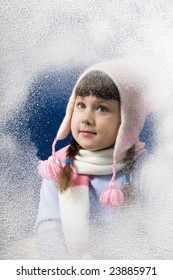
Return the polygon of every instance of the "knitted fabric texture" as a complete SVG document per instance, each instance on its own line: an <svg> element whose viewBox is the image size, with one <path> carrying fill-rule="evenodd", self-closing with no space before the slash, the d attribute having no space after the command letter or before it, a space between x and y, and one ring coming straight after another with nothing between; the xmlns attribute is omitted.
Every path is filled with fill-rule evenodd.
<svg viewBox="0 0 173 280"><path fill-rule="evenodd" d="M76 187L82 185L88 186L89 182L89 175L103 175L112 174L112 165L115 165L112 161L113 161L112 156L113 150L112 148L101 151L88 151L81 149L78 154L75 158L73 164L71 162L71 167L73 171L72 174L72 187ZM49 160L41 161L38 167L39 174L45 179L49 179L56 180L60 171L64 166L66 162L66 152L69 146L67 146L55 153L55 155L48 158ZM123 202L123 195L122 191L118 190L115 186L116 173L114 172L112 178L108 187L101 195L100 199L101 203L111 206L116 207ZM126 157L125 153L116 163L116 169L118 171L124 168L125 164L124 160ZM144 143L138 141L138 145L136 145L136 158L144 152ZM57 164L59 160L61 164Z"/></svg>

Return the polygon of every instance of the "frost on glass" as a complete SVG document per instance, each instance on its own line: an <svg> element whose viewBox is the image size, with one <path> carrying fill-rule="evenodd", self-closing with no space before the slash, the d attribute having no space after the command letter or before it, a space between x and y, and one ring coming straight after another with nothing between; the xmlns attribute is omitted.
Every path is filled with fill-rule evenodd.
<svg viewBox="0 0 173 280"><path fill-rule="evenodd" d="M172 16L173 9L171 0L162 2L154 1L145 2L137 1L122 1L118 0L102 1L59 1L19 1L5 0L1 2L0 12L1 40L0 44L1 78L0 122L1 140L0 148L1 168L0 181L1 195L0 202L1 206L0 217L0 259L34 259L38 257L33 231L39 199L40 179L37 174L36 168L39 158L46 157L48 152L43 153L43 149L39 149L38 143L42 144L51 143L54 131L49 134L42 129L41 120L46 120L47 124L52 120L56 132L59 123L63 116L61 112L57 113L58 122L48 117L54 115L53 106L49 99L43 98L43 92L52 95L56 93L56 102L62 102L63 112L67 98L78 75L86 66L98 61L115 57L122 54L143 54L158 57L161 63L167 72L169 83L165 83L164 77L161 90L157 88L155 98L160 105L157 138L157 149L143 168L141 176L146 199L144 207L131 209L127 213L119 216L119 220L116 227L110 226L108 239L102 241L103 235L93 228L93 237L103 242L107 249L107 258L130 258L167 259L172 258L173 246L173 236L172 199L173 195L172 184L172 157L173 153L172 98L169 93L172 86L169 78L173 73L173 62L172 47L173 43ZM96 243L95 253L97 258L103 258L103 251ZM110 239L117 242L116 252L112 252ZM40 111L39 122L30 117ZM35 129L40 137L39 128L42 134L40 138L33 138ZM58 86L52 89L52 84ZM160 83L160 79L156 83Z"/></svg>

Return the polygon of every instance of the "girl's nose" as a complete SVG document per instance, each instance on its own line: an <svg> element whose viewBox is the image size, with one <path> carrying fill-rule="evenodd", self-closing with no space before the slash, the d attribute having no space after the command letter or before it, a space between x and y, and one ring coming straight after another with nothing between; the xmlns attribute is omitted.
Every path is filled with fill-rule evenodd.
<svg viewBox="0 0 173 280"><path fill-rule="evenodd" d="M83 115L82 118L82 123L85 124L92 125L94 122L94 117L92 113L86 110Z"/></svg>

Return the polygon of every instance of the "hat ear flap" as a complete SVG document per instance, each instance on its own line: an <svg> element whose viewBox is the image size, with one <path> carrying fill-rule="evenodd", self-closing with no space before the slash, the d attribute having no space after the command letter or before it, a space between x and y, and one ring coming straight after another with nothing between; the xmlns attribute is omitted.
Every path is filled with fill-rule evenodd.
<svg viewBox="0 0 173 280"><path fill-rule="evenodd" d="M74 107L76 98L75 95L75 91L74 89L70 97L69 101L67 105L66 112L65 116L60 126L56 136L56 139L61 140L67 137L70 131L71 127L71 120Z"/></svg>

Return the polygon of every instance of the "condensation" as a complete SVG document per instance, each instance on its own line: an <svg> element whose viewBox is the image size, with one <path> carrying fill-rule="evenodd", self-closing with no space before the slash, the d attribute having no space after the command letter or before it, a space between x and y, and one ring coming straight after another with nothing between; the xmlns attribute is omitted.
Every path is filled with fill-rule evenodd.
<svg viewBox="0 0 173 280"><path fill-rule="evenodd" d="M126 259L142 258L155 259L169 259L173 257L173 190L172 186L173 126L172 108L173 102L171 95L171 77L173 73L173 55L172 51L173 41L172 18L173 8L172 1L127 1L113 0L103 1L63 0L42 1L34 0L29 1L9 0L2 0L0 7L0 14L1 38L0 42L1 80L0 117L1 139L0 149L1 163L0 186L1 190L0 235L0 259L37 259L38 255L33 234L34 223L36 218L39 199L40 179L37 174L36 168L38 160L37 155L37 149L30 139L30 131L22 131L14 126L13 133L9 133L8 126L15 119L27 100L29 90L40 74L48 72L87 66L95 62L125 54L131 54L148 55L157 57L167 74L167 78L163 78L162 90L158 90L155 97L159 102L159 117L158 144L157 149L143 168L142 175L143 184L147 199L144 209L132 209L122 220L117 237L122 236L124 242L117 246L117 253L112 257ZM137 227L137 222L132 225L130 221L132 216L143 225L140 234L134 240L134 234ZM160 83L160 76L157 82ZM102 258L101 254L98 258Z"/></svg>

